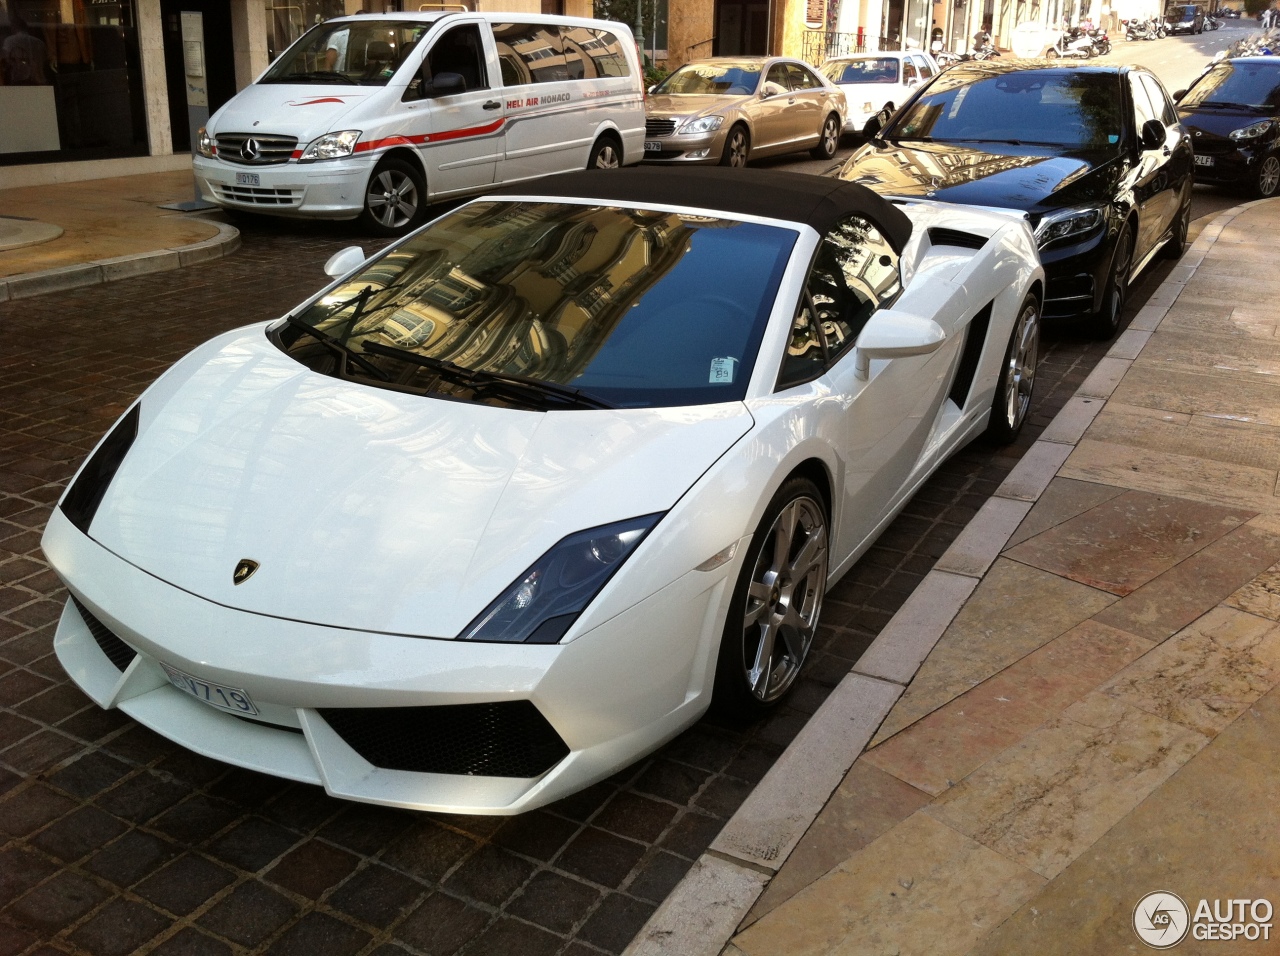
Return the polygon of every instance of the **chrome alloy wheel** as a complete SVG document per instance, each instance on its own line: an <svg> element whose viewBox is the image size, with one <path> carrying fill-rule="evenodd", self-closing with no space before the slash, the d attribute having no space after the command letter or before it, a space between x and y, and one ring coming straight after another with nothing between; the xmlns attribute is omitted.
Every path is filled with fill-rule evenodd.
<svg viewBox="0 0 1280 956"><path fill-rule="evenodd" d="M1257 193L1264 198L1274 195L1280 182L1280 157L1274 156L1265 157L1260 167L1257 183Z"/></svg>
<svg viewBox="0 0 1280 956"><path fill-rule="evenodd" d="M735 126L729 133L721 163L723 165L735 168L741 168L747 165L749 149L749 144L747 134L741 126Z"/></svg>
<svg viewBox="0 0 1280 956"><path fill-rule="evenodd" d="M811 497L801 496L786 503L767 533L750 578L743 622L742 664L747 685L754 699L767 704L783 695L794 682L805 659L817 627L826 582L828 558L828 538L823 507Z"/></svg>
<svg viewBox="0 0 1280 956"><path fill-rule="evenodd" d="M606 143L600 146L595 158L594 168L603 169L616 169L621 167L621 161L618 152L612 144Z"/></svg>
<svg viewBox="0 0 1280 956"><path fill-rule="evenodd" d="M1038 307L1034 301L1027 301L1015 324L1011 349L1007 359L1008 367L1004 382L1004 394L1002 404L1006 424L1011 431L1017 431L1029 413L1038 359L1040 332L1040 319Z"/></svg>
<svg viewBox="0 0 1280 956"><path fill-rule="evenodd" d="M412 178L400 169L390 168L377 173L370 181L366 197L366 206L371 216L378 224L391 229L399 229L410 223L417 214L419 203L418 189Z"/></svg>

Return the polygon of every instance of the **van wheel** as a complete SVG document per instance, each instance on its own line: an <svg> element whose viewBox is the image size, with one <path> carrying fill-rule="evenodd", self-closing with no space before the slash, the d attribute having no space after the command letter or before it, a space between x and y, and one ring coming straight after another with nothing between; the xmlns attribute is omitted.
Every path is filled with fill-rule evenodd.
<svg viewBox="0 0 1280 956"><path fill-rule="evenodd" d="M601 136L593 146L587 164L587 169L616 169L621 167L622 163L621 149L612 137Z"/></svg>
<svg viewBox="0 0 1280 956"><path fill-rule="evenodd" d="M425 184L421 174L411 163L395 158L387 158L378 164L370 178L365 193L364 206L360 219L361 226L379 236L399 236L416 227L422 219L425 209Z"/></svg>

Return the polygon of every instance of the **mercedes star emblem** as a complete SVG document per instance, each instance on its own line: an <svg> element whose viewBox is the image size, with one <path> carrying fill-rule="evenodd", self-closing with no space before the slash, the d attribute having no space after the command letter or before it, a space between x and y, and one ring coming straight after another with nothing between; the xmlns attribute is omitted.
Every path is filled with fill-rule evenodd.
<svg viewBox="0 0 1280 956"><path fill-rule="evenodd" d="M237 586L241 584L253 575L260 566L258 562L251 559L246 558L240 560L236 566L233 575L233 584Z"/></svg>
<svg viewBox="0 0 1280 956"><path fill-rule="evenodd" d="M260 147L257 141L252 138L247 138L242 145L240 149L240 153L243 159L247 161L257 161L261 155Z"/></svg>

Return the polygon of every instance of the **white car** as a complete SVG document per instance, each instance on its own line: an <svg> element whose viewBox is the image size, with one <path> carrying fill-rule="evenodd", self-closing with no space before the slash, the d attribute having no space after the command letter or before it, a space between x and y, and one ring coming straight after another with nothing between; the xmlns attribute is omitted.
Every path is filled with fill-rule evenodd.
<svg viewBox="0 0 1280 956"><path fill-rule="evenodd" d="M143 393L83 464L48 523L42 548L70 591L54 640L60 663L88 695L200 754L322 787L337 797L424 810L508 814L535 808L609 776L692 725L716 696L727 709L753 714L772 705L793 685L812 641L826 589L846 572L942 460L982 432L1010 441L1027 417L1038 349L1043 276L1030 227L1020 216L922 202L898 208L855 183L764 170L642 169L549 177L532 190L468 202L369 260L349 249L329 263L342 277L283 318L223 333L179 361Z"/></svg>
<svg viewBox="0 0 1280 956"><path fill-rule="evenodd" d="M823 63L819 71L844 92L848 108L844 128L845 133L861 133L868 119L885 108L892 112L909 98L919 86L941 70L932 56L917 49L832 58Z"/></svg>

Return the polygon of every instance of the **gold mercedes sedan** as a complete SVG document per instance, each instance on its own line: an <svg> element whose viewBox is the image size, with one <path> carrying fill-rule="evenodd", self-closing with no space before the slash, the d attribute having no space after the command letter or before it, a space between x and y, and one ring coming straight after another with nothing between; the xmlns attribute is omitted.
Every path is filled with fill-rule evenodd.
<svg viewBox="0 0 1280 956"><path fill-rule="evenodd" d="M644 160L649 163L712 164L741 167L751 159L808 149L817 159L830 159L836 152L847 110L844 92L800 60L775 57L715 57L687 63L651 89L647 100Z"/></svg>

